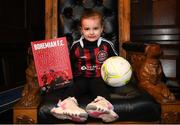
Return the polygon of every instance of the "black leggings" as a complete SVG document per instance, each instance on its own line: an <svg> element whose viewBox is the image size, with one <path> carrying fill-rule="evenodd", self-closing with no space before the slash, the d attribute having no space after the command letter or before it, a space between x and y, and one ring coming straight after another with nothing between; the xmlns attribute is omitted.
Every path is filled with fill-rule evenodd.
<svg viewBox="0 0 180 125"><path fill-rule="evenodd" d="M107 86L103 80L102 78L91 78L77 77L79 78L74 78L74 82L73 83L69 88L67 91L66 97L69 96L73 96L77 98L81 97L86 94L91 97L96 98L97 96L101 96L107 98L108 100L110 92L109 91L107 88Z"/></svg>

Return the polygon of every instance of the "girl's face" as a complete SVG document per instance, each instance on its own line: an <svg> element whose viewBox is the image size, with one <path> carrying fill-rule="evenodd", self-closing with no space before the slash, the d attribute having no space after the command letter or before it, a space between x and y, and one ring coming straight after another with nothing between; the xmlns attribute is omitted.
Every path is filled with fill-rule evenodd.
<svg viewBox="0 0 180 125"><path fill-rule="evenodd" d="M81 25L81 32L85 39L91 42L93 42L99 39L99 37L100 37L103 30L103 27L99 18L97 17L89 17L91 18L86 18L82 20Z"/></svg>

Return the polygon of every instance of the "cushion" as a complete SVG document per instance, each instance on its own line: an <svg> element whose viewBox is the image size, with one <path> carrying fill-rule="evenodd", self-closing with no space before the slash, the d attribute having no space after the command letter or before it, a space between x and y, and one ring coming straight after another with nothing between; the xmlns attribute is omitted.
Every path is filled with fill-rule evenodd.
<svg viewBox="0 0 180 125"><path fill-rule="evenodd" d="M126 86L118 87L112 88L114 87L110 87L111 91L110 100L109 100L114 106L114 110L119 116L120 117L116 120L119 121L152 121L159 121L160 119L161 113L160 108L160 104L157 103L152 96L151 96L146 92L142 90L141 90L132 84L127 84ZM65 120L61 120L54 117L50 112L51 108L53 108L58 103L59 99L63 99L65 91L68 89L66 88L65 88L58 91L58 90L52 93L47 94L42 96L42 100L39 108L39 112L38 116L39 120L39 123L70 123L73 121ZM91 96L87 94L88 95L84 95L77 100L80 107L85 108L87 104L94 100ZM87 123L88 122L101 121L101 119L99 119L88 117Z"/></svg>

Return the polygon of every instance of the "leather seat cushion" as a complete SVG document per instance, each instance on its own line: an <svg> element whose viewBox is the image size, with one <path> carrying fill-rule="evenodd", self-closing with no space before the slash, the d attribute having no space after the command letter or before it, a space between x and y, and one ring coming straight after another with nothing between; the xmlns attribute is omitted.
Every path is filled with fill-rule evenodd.
<svg viewBox="0 0 180 125"><path fill-rule="evenodd" d="M116 88L109 88L112 89L111 97L109 101L114 105L114 109L117 114L119 115L119 119L116 121L159 121L161 116L160 105L146 92L139 89L131 84L122 87ZM59 100L59 99L63 98L64 94L64 92L66 88L54 92L53 93L49 93L43 96L42 97L42 103L40 104L38 117L39 119L39 123L68 123L71 121L67 120L60 120L51 115L50 110L55 106ZM86 105L92 101L94 99L89 96L91 95L84 95L77 100L80 107L84 108L85 110ZM89 117L88 118L87 122L91 121L95 121L97 122L102 120L98 119L97 119Z"/></svg>

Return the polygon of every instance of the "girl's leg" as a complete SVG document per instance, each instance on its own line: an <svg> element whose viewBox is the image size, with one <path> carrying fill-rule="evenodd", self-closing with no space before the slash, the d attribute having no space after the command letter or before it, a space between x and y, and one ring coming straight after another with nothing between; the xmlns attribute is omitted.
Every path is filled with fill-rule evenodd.
<svg viewBox="0 0 180 125"><path fill-rule="evenodd" d="M104 82L102 78L94 78L90 80L89 88L91 93L95 99L97 96L101 96L107 99L109 98L110 92L107 87L106 83Z"/></svg>
<svg viewBox="0 0 180 125"><path fill-rule="evenodd" d="M64 99L68 97L74 97L78 99L78 97L82 96L82 95L88 91L88 83L87 82L88 80L84 78L78 77L80 78L74 78L74 79L73 83L69 86L68 87L65 92L64 95Z"/></svg>

